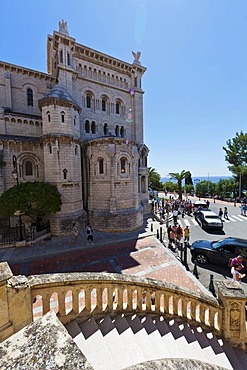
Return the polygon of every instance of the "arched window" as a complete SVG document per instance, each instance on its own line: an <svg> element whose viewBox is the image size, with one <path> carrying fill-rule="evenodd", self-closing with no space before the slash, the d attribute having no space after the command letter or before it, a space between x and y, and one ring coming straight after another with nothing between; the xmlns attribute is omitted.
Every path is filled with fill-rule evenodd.
<svg viewBox="0 0 247 370"><path fill-rule="evenodd" d="M92 134L95 134L96 132L96 126L95 121L92 121L91 126L91 130Z"/></svg>
<svg viewBox="0 0 247 370"><path fill-rule="evenodd" d="M104 125L104 128L103 132L104 130L104 135L107 135L108 133L108 125L106 122Z"/></svg>
<svg viewBox="0 0 247 370"><path fill-rule="evenodd" d="M125 174L126 172L126 158L121 158L120 161L120 168L121 174Z"/></svg>
<svg viewBox="0 0 247 370"><path fill-rule="evenodd" d="M49 153L52 154L52 145L49 143L48 145Z"/></svg>
<svg viewBox="0 0 247 370"><path fill-rule="evenodd" d="M120 132L120 136L123 137L124 137L124 126L121 126Z"/></svg>
<svg viewBox="0 0 247 370"><path fill-rule="evenodd" d="M50 124L51 121L50 112L48 110L47 112L47 119Z"/></svg>
<svg viewBox="0 0 247 370"><path fill-rule="evenodd" d="M63 179L66 180L67 178L67 173L68 173L67 169L63 169Z"/></svg>
<svg viewBox="0 0 247 370"><path fill-rule="evenodd" d="M120 104L118 101L116 104L116 114L120 114Z"/></svg>
<svg viewBox="0 0 247 370"><path fill-rule="evenodd" d="M75 115L74 118L74 126L76 126L77 120Z"/></svg>
<svg viewBox="0 0 247 370"><path fill-rule="evenodd" d="M61 122L64 123L65 121L65 112L62 111L61 114Z"/></svg>
<svg viewBox="0 0 247 370"><path fill-rule="evenodd" d="M75 155L78 155L78 146L76 144L75 149Z"/></svg>
<svg viewBox="0 0 247 370"><path fill-rule="evenodd" d="M104 97L102 100L102 111L104 111L105 113L106 109L106 100Z"/></svg>
<svg viewBox="0 0 247 370"><path fill-rule="evenodd" d="M28 88L27 91L27 105L29 106L33 106L33 90L30 88Z"/></svg>
<svg viewBox="0 0 247 370"><path fill-rule="evenodd" d="M118 138L119 134L119 125L116 125L115 130L115 134Z"/></svg>
<svg viewBox="0 0 247 370"><path fill-rule="evenodd" d="M99 174L103 174L104 172L104 161L101 157L101 160L100 158L98 162L99 164Z"/></svg>
<svg viewBox="0 0 247 370"><path fill-rule="evenodd" d="M33 174L33 166L31 161L26 161L25 166L25 175L28 176L32 176Z"/></svg>
<svg viewBox="0 0 247 370"><path fill-rule="evenodd" d="M88 120L86 120L85 125L85 131L86 133L90 133L90 124Z"/></svg>
<svg viewBox="0 0 247 370"><path fill-rule="evenodd" d="M87 108L91 108L91 97L88 93L86 96L86 106Z"/></svg>

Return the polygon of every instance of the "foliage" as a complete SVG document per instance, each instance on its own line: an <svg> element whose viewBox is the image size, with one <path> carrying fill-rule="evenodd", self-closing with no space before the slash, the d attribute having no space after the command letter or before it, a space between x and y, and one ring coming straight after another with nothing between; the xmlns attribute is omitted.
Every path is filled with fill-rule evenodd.
<svg viewBox="0 0 247 370"><path fill-rule="evenodd" d="M177 193L178 188L177 183L175 183L171 181L168 181L164 183L163 186L163 190L165 191L172 192L176 191Z"/></svg>
<svg viewBox="0 0 247 370"><path fill-rule="evenodd" d="M196 185L196 194L202 194L203 196L208 193L209 194L212 196L216 195L217 193L217 184L216 184L209 180L205 180L198 182Z"/></svg>
<svg viewBox="0 0 247 370"><path fill-rule="evenodd" d="M217 184L216 189L217 194L223 197L235 197L238 195L239 185L237 181L233 178L229 178L231 179L220 179Z"/></svg>
<svg viewBox="0 0 247 370"><path fill-rule="evenodd" d="M0 214L5 217L10 217L18 210L36 220L38 216L39 217L43 217L55 213L59 211L62 203L61 200L61 196L56 186L48 183L42 182L28 182L24 183L21 183L9 189L3 193L0 197Z"/></svg>
<svg viewBox="0 0 247 370"><path fill-rule="evenodd" d="M225 159L229 164L228 169L235 175L237 179L241 178L242 185L247 186L247 133L240 132L240 133L237 132L235 137L227 141L226 146L222 148L226 153Z"/></svg>
<svg viewBox="0 0 247 370"><path fill-rule="evenodd" d="M186 177L185 178L185 185L192 185L193 188L193 182L192 177L190 172L188 170L188 173Z"/></svg>
<svg viewBox="0 0 247 370"><path fill-rule="evenodd" d="M187 178L192 175L191 174L190 171L186 171L184 170L180 173L169 173L169 176L173 179L177 180L177 184L178 188L179 199L182 200L182 180L186 178L187 176Z"/></svg>
<svg viewBox="0 0 247 370"><path fill-rule="evenodd" d="M194 190L194 186L190 184L191 185L184 185L183 190L185 192L188 194L191 194L191 190L192 192Z"/></svg>
<svg viewBox="0 0 247 370"><path fill-rule="evenodd" d="M160 180L161 177L160 176L156 169L154 168L149 167L148 170L148 187L153 189L154 190L161 190L163 187L163 185Z"/></svg>

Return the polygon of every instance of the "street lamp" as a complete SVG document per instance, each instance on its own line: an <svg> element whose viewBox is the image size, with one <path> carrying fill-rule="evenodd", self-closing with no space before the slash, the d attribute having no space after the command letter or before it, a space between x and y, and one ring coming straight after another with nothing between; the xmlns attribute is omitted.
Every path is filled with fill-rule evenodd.
<svg viewBox="0 0 247 370"><path fill-rule="evenodd" d="M17 159L15 155L14 154L12 159L13 163L13 168L14 168L12 172L13 179L16 181L18 190L19 192L19 178L17 168ZM21 216L22 214L20 210L15 210L17 211L13 214L18 217L19 221L19 240L22 241L23 241L22 225L22 221Z"/></svg>

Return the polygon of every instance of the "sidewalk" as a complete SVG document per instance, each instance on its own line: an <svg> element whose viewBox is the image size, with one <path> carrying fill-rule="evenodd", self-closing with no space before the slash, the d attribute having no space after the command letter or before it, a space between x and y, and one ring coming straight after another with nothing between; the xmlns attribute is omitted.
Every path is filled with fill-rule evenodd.
<svg viewBox="0 0 247 370"><path fill-rule="evenodd" d="M162 227L162 236L166 231L166 225L150 218L145 221L145 226L138 230L126 233L108 233L95 231L93 245L87 245L86 234L84 230L76 244L72 244L72 237L52 237L51 240L43 241L28 247L20 247L0 249L0 262L7 261L11 266L20 268L21 274L28 272L28 275L32 274L52 272L71 271L71 266L77 271L98 271L113 272L168 281L178 286L200 293L211 295L207 289L189 272L184 267L167 247L166 237L163 243L157 239L157 234ZM49 269L43 272L41 266L49 266Z"/></svg>

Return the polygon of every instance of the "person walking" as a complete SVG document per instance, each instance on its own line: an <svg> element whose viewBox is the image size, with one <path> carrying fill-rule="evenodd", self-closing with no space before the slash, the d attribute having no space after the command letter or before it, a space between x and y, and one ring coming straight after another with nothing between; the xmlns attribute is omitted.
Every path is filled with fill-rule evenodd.
<svg viewBox="0 0 247 370"><path fill-rule="evenodd" d="M218 216L222 222L223 212L221 207L219 210Z"/></svg>
<svg viewBox="0 0 247 370"><path fill-rule="evenodd" d="M241 266L236 264L233 267L232 276L233 274L233 281L235 281L241 283L242 278L243 278L247 275L243 274L240 273Z"/></svg>
<svg viewBox="0 0 247 370"><path fill-rule="evenodd" d="M90 223L88 223L86 228L87 240L91 245L93 242L93 231L91 226Z"/></svg>
<svg viewBox="0 0 247 370"><path fill-rule="evenodd" d="M75 244L77 242L79 234L78 228L76 227L76 223L73 223L72 230L72 244Z"/></svg>
<svg viewBox="0 0 247 370"><path fill-rule="evenodd" d="M184 242L189 244L190 234L190 230L188 226L187 225L184 229Z"/></svg>
<svg viewBox="0 0 247 370"><path fill-rule="evenodd" d="M229 220L228 215L228 211L227 207L224 207L224 218L228 220Z"/></svg>

